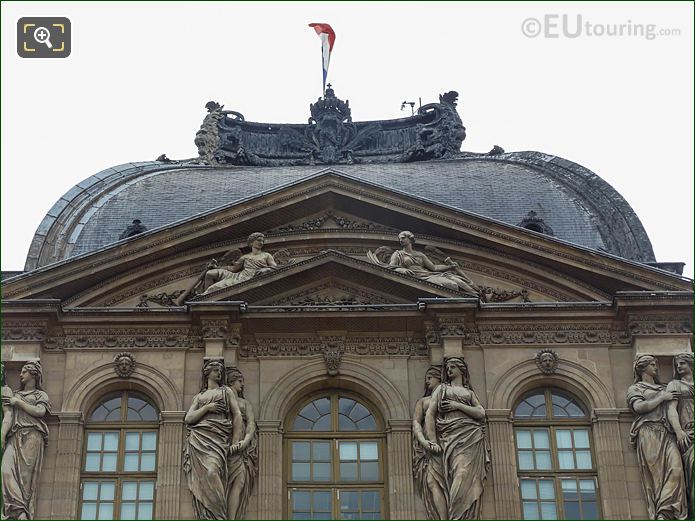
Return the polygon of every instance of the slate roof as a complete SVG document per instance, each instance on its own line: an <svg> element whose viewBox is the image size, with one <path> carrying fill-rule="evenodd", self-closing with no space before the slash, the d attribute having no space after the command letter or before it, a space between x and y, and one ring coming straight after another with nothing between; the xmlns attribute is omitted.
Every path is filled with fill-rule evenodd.
<svg viewBox="0 0 695 521"><path fill-rule="evenodd" d="M555 237L592 249L603 251L638 262L654 262L654 254L645 230L629 204L609 185L594 173L570 161L537 152L518 152L492 156L462 153L457 159L402 163L337 165L332 169L369 182L518 226L531 210L547 224ZM299 181L327 168L322 166L250 167L235 166L213 167L183 162L146 162L127 164L105 170L87 179L68 191L48 213L36 231L26 262L25 271L101 248L119 240L119 236L134 219L139 219L150 230L235 202L277 187Z"/></svg>

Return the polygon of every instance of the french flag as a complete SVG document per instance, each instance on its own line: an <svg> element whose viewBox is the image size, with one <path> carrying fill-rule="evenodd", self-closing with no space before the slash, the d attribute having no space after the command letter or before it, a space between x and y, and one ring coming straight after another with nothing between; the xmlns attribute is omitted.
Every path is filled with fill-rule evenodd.
<svg viewBox="0 0 695 521"><path fill-rule="evenodd" d="M310 23L308 27L313 27L322 42L322 57L323 79L323 91L325 95L326 82L331 54L335 40L335 33L330 25L326 23Z"/></svg>

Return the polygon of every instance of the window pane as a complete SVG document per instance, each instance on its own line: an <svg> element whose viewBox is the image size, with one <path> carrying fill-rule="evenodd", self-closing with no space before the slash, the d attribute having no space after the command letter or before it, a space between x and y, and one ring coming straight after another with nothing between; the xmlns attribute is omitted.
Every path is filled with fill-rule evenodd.
<svg viewBox="0 0 695 521"><path fill-rule="evenodd" d="M311 514L307 512L293 512L292 517L292 519L297 520L307 520L311 519Z"/></svg>
<svg viewBox="0 0 695 521"><path fill-rule="evenodd" d="M379 478L379 471L378 462L362 462L360 465L360 479L364 481L377 481Z"/></svg>
<svg viewBox="0 0 695 521"><path fill-rule="evenodd" d="M535 480L521 480L521 493L522 499L537 499L537 493L536 484Z"/></svg>
<svg viewBox="0 0 695 521"><path fill-rule="evenodd" d="M534 443L536 449L549 449L549 435L548 431L544 429L543 429L533 431Z"/></svg>
<svg viewBox="0 0 695 521"><path fill-rule="evenodd" d="M351 460L357 460L357 442L340 442L339 447L340 461Z"/></svg>
<svg viewBox="0 0 695 521"><path fill-rule="evenodd" d="M116 472L117 454L115 453L108 453L103 455L102 466L102 471L107 472Z"/></svg>
<svg viewBox="0 0 695 521"><path fill-rule="evenodd" d="M534 409L525 401L522 401L515 410L514 417L529 417Z"/></svg>
<svg viewBox="0 0 695 521"><path fill-rule="evenodd" d="M313 442L312 445L313 460L318 461L330 461L330 442Z"/></svg>
<svg viewBox="0 0 695 521"><path fill-rule="evenodd" d="M357 422L357 426L358 430L365 431L372 430L376 430L376 422L373 416L371 415Z"/></svg>
<svg viewBox="0 0 695 521"><path fill-rule="evenodd" d="M583 519L599 519L596 502L583 502L582 506L583 508Z"/></svg>
<svg viewBox="0 0 695 521"><path fill-rule="evenodd" d="M313 463L313 480L318 481L331 481L331 467L330 463Z"/></svg>
<svg viewBox="0 0 695 521"><path fill-rule="evenodd" d="M310 403L301 410L299 414L304 417L312 421L316 421L320 416L322 416L313 403Z"/></svg>
<svg viewBox="0 0 695 521"><path fill-rule="evenodd" d="M339 412L342 414L349 415L352 409L356 404L354 400L346 398L339 398Z"/></svg>
<svg viewBox="0 0 695 521"><path fill-rule="evenodd" d="M320 418L313 426L312 430L317 431L331 431L331 415L325 415Z"/></svg>
<svg viewBox="0 0 695 521"><path fill-rule="evenodd" d="M299 416L297 416L294 421L293 428L295 430L311 430L313 426L313 423L306 419Z"/></svg>
<svg viewBox="0 0 695 521"><path fill-rule="evenodd" d="M110 501L114 500L115 496L115 482L101 482L100 501Z"/></svg>
<svg viewBox="0 0 695 521"><path fill-rule="evenodd" d="M139 470L139 453L126 453L124 459L124 471L129 472L135 472Z"/></svg>
<svg viewBox="0 0 695 521"><path fill-rule="evenodd" d="M572 437L571 430L565 429L558 429L556 432L556 437L557 445L559 449L566 448L572 449Z"/></svg>
<svg viewBox="0 0 695 521"><path fill-rule="evenodd" d="M156 450L157 438L157 432L142 432L142 450L147 451L152 451Z"/></svg>
<svg viewBox="0 0 695 521"><path fill-rule="evenodd" d="M154 485L154 481L144 481L140 483L139 498L142 502L142 500L153 500Z"/></svg>
<svg viewBox="0 0 695 521"><path fill-rule="evenodd" d="M80 519L85 520L97 520L96 513L96 503L83 503L81 515Z"/></svg>
<svg viewBox="0 0 695 521"><path fill-rule="evenodd" d="M357 480L357 463L340 463L340 480L351 481Z"/></svg>
<svg viewBox="0 0 695 521"><path fill-rule="evenodd" d="M534 470L533 453L530 451L519 451L518 453L519 465L520 470Z"/></svg>
<svg viewBox="0 0 695 521"><path fill-rule="evenodd" d="M293 491L292 496L292 510L297 511L311 511L311 492L305 491Z"/></svg>
<svg viewBox="0 0 695 521"><path fill-rule="evenodd" d="M85 467L85 471L100 471L100 453L90 453L86 455Z"/></svg>
<svg viewBox="0 0 695 521"><path fill-rule="evenodd" d="M558 451L558 455L559 465L560 469L573 469L575 468L574 464L574 460L572 451Z"/></svg>
<svg viewBox="0 0 695 521"><path fill-rule="evenodd" d="M341 490L340 497L340 511L359 511L359 498L360 492L354 491L349 491Z"/></svg>
<svg viewBox="0 0 695 521"><path fill-rule="evenodd" d="M580 515L579 502L565 501L564 506L565 518L570 519L582 519L582 516Z"/></svg>
<svg viewBox="0 0 695 521"><path fill-rule="evenodd" d="M375 491L363 491L362 494L362 510L368 512L380 512L380 501L379 492Z"/></svg>
<svg viewBox="0 0 695 521"><path fill-rule="evenodd" d="M590 451L576 451L577 469L591 469L592 467L591 455Z"/></svg>
<svg viewBox="0 0 695 521"><path fill-rule="evenodd" d="M516 436L517 448L525 448L532 449L531 436L531 432L527 430L516 430Z"/></svg>
<svg viewBox="0 0 695 521"><path fill-rule="evenodd" d="M557 519L557 512L555 503L545 502L540 503L541 515L542 520L553 520Z"/></svg>
<svg viewBox="0 0 695 521"><path fill-rule="evenodd" d="M123 482L122 487L121 499L125 501L137 501L138 484L137 482Z"/></svg>
<svg viewBox="0 0 695 521"><path fill-rule="evenodd" d="M153 511L153 504L150 502L140 503L138 510L138 520L149 520L153 519L152 513Z"/></svg>
<svg viewBox="0 0 695 521"><path fill-rule="evenodd" d="M523 515L524 519L529 520L536 520L540 519L538 509L537 503L533 502L523 502Z"/></svg>
<svg viewBox="0 0 695 521"><path fill-rule="evenodd" d="M584 502L588 500L593 501L595 498L595 490L594 479L583 480L579 480L580 485L581 497Z"/></svg>
<svg viewBox="0 0 695 521"><path fill-rule="evenodd" d="M102 433L89 432L88 435L87 451L100 451L101 449Z"/></svg>
<svg viewBox="0 0 695 521"><path fill-rule="evenodd" d="M353 431L357 430L357 426L350 418L346 416L341 414L339 417L339 431Z"/></svg>
<svg viewBox="0 0 695 521"><path fill-rule="evenodd" d="M360 459L364 461L365 460L378 460L378 448L376 442L360 442Z"/></svg>
<svg viewBox="0 0 695 521"><path fill-rule="evenodd" d="M299 481L310 481L310 463L292 463L292 479Z"/></svg>
<svg viewBox="0 0 695 521"><path fill-rule="evenodd" d="M106 452L114 452L118 451L119 433L117 432L109 432L104 434L104 446L103 450Z"/></svg>
<svg viewBox="0 0 695 521"><path fill-rule="evenodd" d="M314 511L331 512L331 492L327 491L317 491L313 493L313 501Z"/></svg>
<svg viewBox="0 0 695 521"><path fill-rule="evenodd" d="M113 410L108 414L107 415L104 420L107 421L120 421L121 417L121 411L120 407L114 410ZM102 518L100 517L100 519L104 519Z"/></svg>
<svg viewBox="0 0 695 521"><path fill-rule="evenodd" d="M570 403L566 408L567 411L569 416L574 417L582 417L586 416L586 415L581 408L577 405L573 403Z"/></svg>
<svg viewBox="0 0 695 521"><path fill-rule="evenodd" d="M539 498L542 500L547 500L549 499L554 500L555 498L554 486L553 481L549 480L539 480L538 484L539 492Z"/></svg>
<svg viewBox="0 0 695 521"><path fill-rule="evenodd" d="M538 451L535 453L536 467L537 470L550 470L552 466L551 463L550 451Z"/></svg>
<svg viewBox="0 0 695 521"><path fill-rule="evenodd" d="M126 432L125 451L138 451L140 448L140 432Z"/></svg>
<svg viewBox="0 0 695 521"><path fill-rule="evenodd" d="M101 503L99 506L99 520L113 520L113 503Z"/></svg>
<svg viewBox="0 0 695 521"><path fill-rule="evenodd" d="M323 398L316 400L313 402L315 406L323 416L330 412L330 402L329 398Z"/></svg>
<svg viewBox="0 0 695 521"><path fill-rule="evenodd" d="M575 448L589 448L589 441L588 430L584 429L574 429L574 442Z"/></svg>
<svg viewBox="0 0 695 521"><path fill-rule="evenodd" d="M292 442L292 461L310 461L310 442Z"/></svg>
<svg viewBox="0 0 695 521"><path fill-rule="evenodd" d="M539 417L543 418L547 416L547 412L546 407L545 405L542 405L535 409L532 414L532 417Z"/></svg>
<svg viewBox="0 0 695 521"><path fill-rule="evenodd" d="M96 482L84 482L83 485L83 500L92 500L96 501L98 497L98 490L99 484Z"/></svg>
<svg viewBox="0 0 695 521"><path fill-rule="evenodd" d="M356 422L360 420L365 418L371 414L361 403L357 403L350 414L350 418Z"/></svg>
<svg viewBox="0 0 695 521"><path fill-rule="evenodd" d="M121 508L120 519L125 520L133 520L137 519L136 512L136 503L129 502L127 503L122 503Z"/></svg>
<svg viewBox="0 0 695 521"><path fill-rule="evenodd" d="M143 453L141 457L141 466L140 470L144 472L153 471L155 470L156 455L153 453Z"/></svg>

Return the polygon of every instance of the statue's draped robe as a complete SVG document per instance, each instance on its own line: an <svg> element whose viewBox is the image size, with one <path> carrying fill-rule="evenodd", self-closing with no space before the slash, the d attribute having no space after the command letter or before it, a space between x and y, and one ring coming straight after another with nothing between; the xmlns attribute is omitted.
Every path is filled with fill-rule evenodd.
<svg viewBox="0 0 695 521"><path fill-rule="evenodd" d="M416 436L413 436L413 473L417 487L420 492L428 518L433 520L440 519L440 517L435 506L432 491L432 486L437 487L441 490L444 497L446 497L446 485L443 472L442 460L442 456L433 453L423 448ZM426 413L428 398L423 398L424 413Z"/></svg>
<svg viewBox="0 0 695 521"><path fill-rule="evenodd" d="M192 494L194 510L197 519L227 520L227 504L229 483L228 460L233 433L232 415L229 404L235 398L231 396L231 391L227 386L199 393L194 399L195 410L215 401L222 401L227 412L223 415L208 413L196 424L188 425L187 439L184 448L183 468L187 476L189 488Z"/></svg>
<svg viewBox="0 0 695 521"><path fill-rule="evenodd" d="M691 441L693 440L694 422L694 388L693 383L689 383L682 380L675 379L671 381L667 386L667 391L677 391L682 394L678 400L677 408L680 424L682 428L688 435ZM683 464L685 476L685 481L687 489L688 505L690 516L693 517L693 474L694 444L690 443L689 447L682 454Z"/></svg>
<svg viewBox="0 0 695 521"><path fill-rule="evenodd" d="M234 454L230 452L228 458L228 473L230 486L238 480L242 480L243 486L240 492L240 500L236 512L230 512L230 519L238 520L244 518L250 495L254 485L257 473L258 465L258 454L257 431L246 448ZM248 401L242 409L243 423L243 430L241 434L242 440L249 426L247 422L246 407L251 407ZM240 441L235 439L233 442Z"/></svg>
<svg viewBox="0 0 695 521"><path fill-rule="evenodd" d="M250 256L252 254L248 254L241 257L244 262L244 266L239 272L233 272L224 268L219 268L212 271L218 281L205 290L205 294L231 286L250 279L259 274L271 268L268 257L272 256L267 253L261 253L258 258Z"/></svg>
<svg viewBox="0 0 695 521"><path fill-rule="evenodd" d="M43 463L44 451L48 438L48 428L43 417L34 417L18 407L13 407L13 422L9 432L5 450L2 457L2 477L3 519L33 519L36 501L39 474ZM24 391L15 391L14 396L31 405L45 407L47 415L50 411L50 406L47 394L41 390L34 390Z"/></svg>
<svg viewBox="0 0 695 521"><path fill-rule="evenodd" d="M687 503L683 467L680 454L673 433L669 432L666 411L667 403L662 403L651 411L641 414L634 411L634 405L639 401L648 401L654 399L663 389L664 385L639 382L629 387L627 395L628 406L636 414L630 433L630 440L636 446L638 460L642 473L642 480L650 519L687 519Z"/></svg>
<svg viewBox="0 0 695 521"><path fill-rule="evenodd" d="M480 514L481 498L490 465L489 449L485 433L485 420L479 421L458 410L444 413L441 408L441 400L447 400L473 406L471 398L473 391L462 387L454 387L443 384L440 388L438 412L436 420L436 430L438 439L443 451L443 470L448 496L448 520L478 519Z"/></svg>
<svg viewBox="0 0 695 521"><path fill-rule="evenodd" d="M403 250L398 250L392 254L390 261L390 266L396 266L395 271L435 284L454 290L475 294L475 290L469 285L473 283L470 280L466 280L458 274L452 271L440 272L431 271L424 266L425 262L425 255L418 252L409 253Z"/></svg>

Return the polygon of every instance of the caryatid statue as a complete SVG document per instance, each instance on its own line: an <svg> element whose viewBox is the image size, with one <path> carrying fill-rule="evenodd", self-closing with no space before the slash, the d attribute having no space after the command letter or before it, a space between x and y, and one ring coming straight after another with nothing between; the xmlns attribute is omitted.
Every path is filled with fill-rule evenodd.
<svg viewBox="0 0 695 521"><path fill-rule="evenodd" d="M681 455L674 435L668 423L667 410L671 401L680 401L681 393L677 390L668 390L660 382L658 376L658 363L655 357L647 354L638 356L633 365L634 383L628 388L627 402L635 417L630 433L630 442L636 449L649 517L654 520L687 519L687 495Z"/></svg>
<svg viewBox="0 0 695 521"><path fill-rule="evenodd" d="M417 488L417 491L423 500L428 519L437 520L447 519L446 486L443 471L441 451L437 452L436 444L425 437L425 417L429 407L432 393L441 384L441 366L431 366L427 371L425 377L425 387L424 396L417 401L413 416L413 474Z"/></svg>
<svg viewBox="0 0 695 521"><path fill-rule="evenodd" d="M44 457L44 451L48 441L48 429L44 417L51 410L48 396L42 387L42 369L39 361L31 361L24 364L20 373L20 389L10 394L6 392L3 381L3 410L9 407L11 411L7 429L3 417L2 491L3 508L2 519L30 520L34 518L37 490Z"/></svg>
<svg viewBox="0 0 695 521"><path fill-rule="evenodd" d="M425 416L426 438L433 443L432 448L435 454L441 453L444 481L447 500L447 513L445 518L450 520L479 519L481 508L481 500L490 466L490 452L486 432L486 413L470 384L468 366L462 357L452 357L444 360L444 368L441 384L433 392Z"/></svg>
<svg viewBox="0 0 695 521"><path fill-rule="evenodd" d="M692 519L695 515L693 504L693 454L694 414L693 357L693 352L677 354L673 359L673 367L674 371L673 378L666 388L666 392L679 393L678 398L668 402L667 416L670 424L676 436L676 441L682 457L688 504L688 517Z"/></svg>

